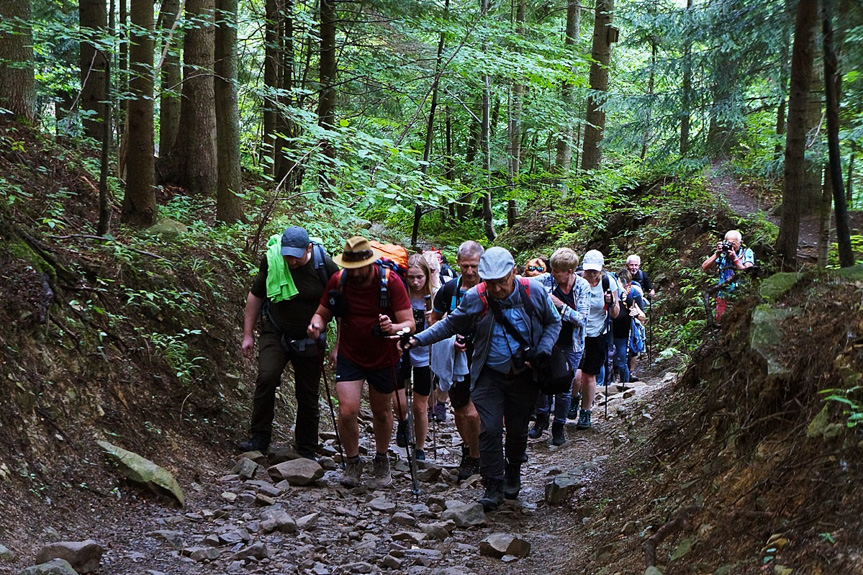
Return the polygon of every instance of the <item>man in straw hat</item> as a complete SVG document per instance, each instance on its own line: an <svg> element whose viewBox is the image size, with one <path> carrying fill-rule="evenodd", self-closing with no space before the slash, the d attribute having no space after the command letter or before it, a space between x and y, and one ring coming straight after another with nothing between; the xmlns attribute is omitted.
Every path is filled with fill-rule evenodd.
<svg viewBox="0 0 863 575"><path fill-rule="evenodd" d="M514 259L506 249L494 246L482 254L477 272L484 281L467 292L456 309L441 321L410 339L406 347L431 344L458 333L473 333L474 349L471 365L471 397L481 420L480 442L480 471L486 490L480 501L486 511L499 507L505 499L517 499L520 489L520 466L525 462L529 419L538 394L531 367L548 360L561 328L560 317L542 284L533 279L516 279ZM504 425L506 429L505 450L503 443ZM521 345L519 338L529 345ZM516 330L520 337L512 335Z"/></svg>
<svg viewBox="0 0 863 575"><path fill-rule="evenodd" d="M382 256L365 237L355 236L346 241L343 253L332 259L344 270L333 275L307 330L308 337L317 338L325 325L334 317L340 319L339 340L337 344L336 393L339 404L338 427L346 458L346 466L341 482L345 487L356 487L364 466L359 454L359 437L358 418L363 383L368 382L376 449L374 460L374 484L379 487L389 486L392 482L387 454L392 432L392 399L396 386L396 378L399 355L396 340L388 338L405 327L414 332L415 326L411 304L405 287L398 275L375 263Z"/></svg>

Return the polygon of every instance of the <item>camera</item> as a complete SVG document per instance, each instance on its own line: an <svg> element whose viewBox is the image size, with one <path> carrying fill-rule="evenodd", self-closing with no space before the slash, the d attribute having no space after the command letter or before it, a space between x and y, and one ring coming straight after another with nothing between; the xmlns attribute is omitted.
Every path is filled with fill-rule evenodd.
<svg viewBox="0 0 863 575"><path fill-rule="evenodd" d="M413 316L416 326L416 332L419 332L425 329L425 312L420 309L413 309Z"/></svg>
<svg viewBox="0 0 863 575"><path fill-rule="evenodd" d="M344 292L339 289L333 289L328 292L328 306L334 318L339 318L345 316L347 313L347 301Z"/></svg>
<svg viewBox="0 0 863 575"><path fill-rule="evenodd" d="M512 366L515 371L522 371L526 366L526 361L530 361L533 353L532 348L525 346L521 346L511 355Z"/></svg>
<svg viewBox="0 0 863 575"><path fill-rule="evenodd" d="M473 340L473 336L471 335L457 334L456 337L456 342L462 345L465 345L472 342Z"/></svg>
<svg viewBox="0 0 863 575"><path fill-rule="evenodd" d="M728 241L723 241L721 245L722 251L727 252L731 252L734 248L732 242Z"/></svg>

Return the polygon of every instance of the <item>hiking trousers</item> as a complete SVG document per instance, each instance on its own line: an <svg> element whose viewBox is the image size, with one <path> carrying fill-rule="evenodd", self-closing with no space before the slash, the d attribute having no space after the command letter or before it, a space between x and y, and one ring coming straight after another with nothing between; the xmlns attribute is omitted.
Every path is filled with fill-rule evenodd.
<svg viewBox="0 0 863 575"><path fill-rule="evenodd" d="M480 459L480 473L483 479L504 481L505 462L518 465L526 461L526 451L530 416L539 392L533 381L533 375L530 369L518 374L504 374L485 366L480 374L475 385L471 391L471 397L480 418L481 426L479 439ZM506 428L506 443L504 448L503 441L504 424Z"/></svg>
<svg viewBox="0 0 863 575"><path fill-rule="evenodd" d="M295 439L297 450L300 454L313 454L318 448L319 408L319 390L321 371L320 357L303 358L291 357L283 350L278 333L264 329L259 339L258 373L254 397L253 412L250 431L252 435L271 440L276 391L281 381L282 374L289 362L293 365L295 394L297 403L297 412L295 426Z"/></svg>

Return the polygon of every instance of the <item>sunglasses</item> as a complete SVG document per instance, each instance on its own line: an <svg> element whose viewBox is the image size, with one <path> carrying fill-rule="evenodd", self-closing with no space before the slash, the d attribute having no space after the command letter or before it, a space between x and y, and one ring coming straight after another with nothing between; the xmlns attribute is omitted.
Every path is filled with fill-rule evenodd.
<svg viewBox="0 0 863 575"><path fill-rule="evenodd" d="M528 272L529 271L533 271L544 272L545 268L541 266L534 266L532 265L527 267Z"/></svg>

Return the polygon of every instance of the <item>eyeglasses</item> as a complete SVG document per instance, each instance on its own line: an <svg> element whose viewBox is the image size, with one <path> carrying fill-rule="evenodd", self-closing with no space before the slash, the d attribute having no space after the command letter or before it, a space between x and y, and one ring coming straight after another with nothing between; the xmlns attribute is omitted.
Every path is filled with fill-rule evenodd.
<svg viewBox="0 0 863 575"><path fill-rule="evenodd" d="M529 266L528 265L527 270L533 272L533 271L544 272L545 268L541 266Z"/></svg>

